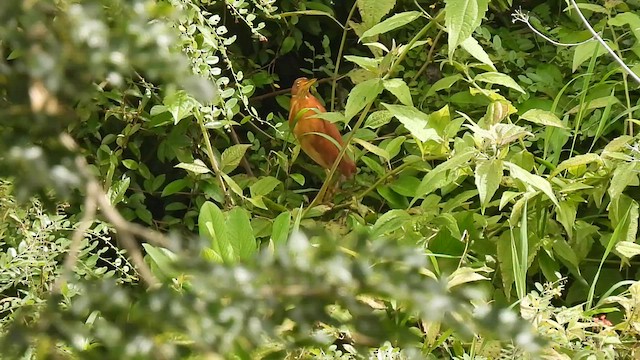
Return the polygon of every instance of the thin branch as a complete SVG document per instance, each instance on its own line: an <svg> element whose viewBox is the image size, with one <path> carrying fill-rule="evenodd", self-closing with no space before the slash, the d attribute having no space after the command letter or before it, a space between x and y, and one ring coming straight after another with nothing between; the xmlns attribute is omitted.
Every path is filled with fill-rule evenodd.
<svg viewBox="0 0 640 360"><path fill-rule="evenodd" d="M111 203L101 186L90 171L85 158L81 156L77 156L75 162L81 176L83 176L87 182L87 192L86 196L91 199L86 202L87 207L83 221L90 215L95 215L95 210L92 210L93 207L97 208L105 217L107 221L113 225L121 241L123 246L128 253L142 280L150 287L156 286L159 282L155 277L145 262L134 236L138 236L157 246L169 247L169 241L163 234L144 227L138 224L132 223L123 218ZM60 135L61 143L68 149L72 151L77 151L78 147L75 141L68 134L64 133ZM74 234L74 238L82 237L88 228L82 230L87 222L83 222L80 229ZM72 264L75 260L73 258L65 260Z"/></svg>
<svg viewBox="0 0 640 360"><path fill-rule="evenodd" d="M526 24L533 32L547 41L557 46L561 46L568 47L580 45L592 41L596 39L593 37L581 42L575 43L562 43L554 40L548 37L542 33L532 26L529 20L529 15L520 9L515 11L512 15L512 22L520 21Z"/></svg>
<svg viewBox="0 0 640 360"><path fill-rule="evenodd" d="M350 29L349 22L355 11L357 7L357 0L353 5L351 9L345 22L339 50L337 55L335 67L333 77L331 93L330 106L331 111L334 111L335 107L335 96L336 88L338 77L339 69L345 44L348 31Z"/></svg>
<svg viewBox="0 0 640 360"><path fill-rule="evenodd" d="M96 214L97 206L95 199L91 196L87 196L85 199L84 208L84 213L79 223L72 236L70 247L63 264L63 275L58 278L54 284L53 289L53 293L60 293L63 282L64 282L72 272L74 267L77 262L83 238L93 223ZM87 184L87 193L92 193L93 191L88 187L94 183Z"/></svg>

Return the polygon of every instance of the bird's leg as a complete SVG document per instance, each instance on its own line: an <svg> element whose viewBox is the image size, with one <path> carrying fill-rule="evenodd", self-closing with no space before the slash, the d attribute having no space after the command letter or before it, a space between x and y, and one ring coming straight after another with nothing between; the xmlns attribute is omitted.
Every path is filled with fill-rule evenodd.
<svg viewBox="0 0 640 360"><path fill-rule="evenodd" d="M338 190L339 184L338 178L334 175L335 176L330 179L326 179L330 182L330 184L324 194L322 194L321 201L322 202L330 202L333 198ZM328 176L330 172L328 172L330 171L325 169L325 171L327 175Z"/></svg>

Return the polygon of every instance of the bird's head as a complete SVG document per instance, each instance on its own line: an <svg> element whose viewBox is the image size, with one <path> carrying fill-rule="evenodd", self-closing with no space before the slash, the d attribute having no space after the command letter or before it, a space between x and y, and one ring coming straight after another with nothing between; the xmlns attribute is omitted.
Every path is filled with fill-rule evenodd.
<svg viewBox="0 0 640 360"><path fill-rule="evenodd" d="M318 80L314 79L309 79L305 77L301 77L301 78L296 79L291 89L292 96L293 95L297 95L305 93L308 93L311 86Z"/></svg>

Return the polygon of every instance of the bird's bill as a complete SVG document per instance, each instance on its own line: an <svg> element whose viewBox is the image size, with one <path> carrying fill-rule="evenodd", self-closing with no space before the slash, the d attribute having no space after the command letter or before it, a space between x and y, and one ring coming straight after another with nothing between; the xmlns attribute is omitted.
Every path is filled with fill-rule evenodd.
<svg viewBox="0 0 640 360"><path fill-rule="evenodd" d="M303 86L304 86L305 89L310 89L312 85L316 83L317 81L317 79L313 78L305 82Z"/></svg>

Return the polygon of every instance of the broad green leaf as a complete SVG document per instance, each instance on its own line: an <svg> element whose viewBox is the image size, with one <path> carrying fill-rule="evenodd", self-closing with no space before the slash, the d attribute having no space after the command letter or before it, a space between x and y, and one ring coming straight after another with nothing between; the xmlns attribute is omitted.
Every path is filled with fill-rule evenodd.
<svg viewBox="0 0 640 360"><path fill-rule="evenodd" d="M156 247L147 243L143 243L142 246L148 256L155 265L151 268L158 270L154 271L155 275L160 275L156 273L158 272L170 279L176 277L178 274L174 266L177 259L177 255L169 250L161 247Z"/></svg>
<svg viewBox="0 0 640 360"><path fill-rule="evenodd" d="M371 236L374 238L387 234L399 229L412 220L412 217L404 210L396 209L388 211L380 216L372 227L371 230Z"/></svg>
<svg viewBox="0 0 640 360"><path fill-rule="evenodd" d="M190 115L193 108L197 105L197 101L189 96L185 91L179 90L168 95L164 98L163 103L166 108L166 110L170 112L173 118L175 125L184 118Z"/></svg>
<svg viewBox="0 0 640 360"><path fill-rule="evenodd" d="M552 112L544 110L538 109L532 109L525 112L520 118L539 125L556 127L566 129L566 127L558 117Z"/></svg>
<svg viewBox="0 0 640 360"><path fill-rule="evenodd" d="M470 36L459 45L476 59L485 64L489 66L494 70L496 70L494 65L489 56L478 42L477 40Z"/></svg>
<svg viewBox="0 0 640 360"><path fill-rule="evenodd" d="M449 58L453 60L453 54L455 50L465 39L469 38L474 31L480 24L488 8L489 0L446 0L445 11L445 26L448 33L448 44Z"/></svg>
<svg viewBox="0 0 640 360"><path fill-rule="evenodd" d="M625 11L627 12L622 12L618 14L614 17L609 20L609 25L620 27L625 25L629 25L632 32L636 38L637 41L640 41L640 16L630 11Z"/></svg>
<svg viewBox="0 0 640 360"><path fill-rule="evenodd" d="M349 55L343 57L349 61L353 62L362 68L372 73L377 73L379 69L378 69L381 62L383 58L372 58Z"/></svg>
<svg viewBox="0 0 640 360"><path fill-rule="evenodd" d="M629 259L640 254L640 244L628 241L620 241L622 242L618 242L615 246L615 251L617 252L628 259Z"/></svg>
<svg viewBox="0 0 640 360"><path fill-rule="evenodd" d="M376 24L395 7L396 0L357 0L357 5L362 19L364 23L368 28Z"/></svg>
<svg viewBox="0 0 640 360"><path fill-rule="evenodd" d="M239 196L242 197L244 196L242 188L229 176L223 173L224 174L221 174L224 181L228 186L231 190Z"/></svg>
<svg viewBox="0 0 640 360"><path fill-rule="evenodd" d="M280 51L280 55L282 55L286 54L292 50L295 45L295 41L294 37L290 36L287 36L283 41L281 45Z"/></svg>
<svg viewBox="0 0 640 360"><path fill-rule="evenodd" d="M281 181L271 176L266 176L257 181L250 186L250 192L252 197L261 196L267 195L273 191L281 182Z"/></svg>
<svg viewBox="0 0 640 360"><path fill-rule="evenodd" d="M586 61L591 59L595 52L597 47L596 59L608 51L597 41L590 41L585 43L578 45L574 47L574 54L572 66L572 71L574 72ZM615 50L618 48L609 42L606 43Z"/></svg>
<svg viewBox="0 0 640 360"><path fill-rule="evenodd" d="M573 226L574 228L577 212L577 204L569 200L560 202L559 206L556 210L556 218L563 226L570 238L573 238Z"/></svg>
<svg viewBox="0 0 640 360"><path fill-rule="evenodd" d="M515 279L513 264L513 257L511 249L512 241L509 235L509 231L505 231L497 238L496 255L498 260L502 282L502 289L507 299L509 299L511 295L513 286Z"/></svg>
<svg viewBox="0 0 640 360"><path fill-rule="evenodd" d="M413 106L410 90L406 83L401 79L392 79L384 80L383 83L385 89L390 92L403 104L407 106Z"/></svg>
<svg viewBox="0 0 640 360"><path fill-rule="evenodd" d="M503 174L503 161L498 159L490 159L488 160L484 160L477 162L475 170L475 182L480 198L482 213L499 187Z"/></svg>
<svg viewBox="0 0 640 360"><path fill-rule="evenodd" d="M520 180L524 183L536 189L541 191L557 206L559 205L557 199L549 182L543 178L537 175L531 173L523 169L519 166L510 162L506 162L506 165L509 167L511 175L514 179Z"/></svg>
<svg viewBox="0 0 640 360"><path fill-rule="evenodd" d="M577 105L566 112L567 115L578 113L581 108L585 110L590 110L609 106L619 104L621 100L619 100L614 96L609 95L604 97L597 98L590 101L585 105Z"/></svg>
<svg viewBox="0 0 640 360"><path fill-rule="evenodd" d="M347 122L353 118L358 113L368 104L374 101L377 96L379 95L383 88L382 81L377 78L367 80L356 85L351 91L348 96L345 111L345 116Z"/></svg>
<svg viewBox="0 0 640 360"><path fill-rule="evenodd" d="M223 173L227 174L233 171L239 164L247 150L251 147L251 145L245 144L238 144L229 147L225 149L221 156L221 169Z"/></svg>
<svg viewBox="0 0 640 360"><path fill-rule="evenodd" d="M590 11L595 12L606 14L608 13L607 9L604 7L599 5L586 3L577 3L578 8L582 10L586 10ZM572 11L573 7L569 6L564 9L564 12Z"/></svg>
<svg viewBox="0 0 640 360"><path fill-rule="evenodd" d="M291 223L291 214L289 211L285 211L276 217L273 223L271 239L276 246L280 244L284 244L287 240Z"/></svg>
<svg viewBox="0 0 640 360"><path fill-rule="evenodd" d="M385 125L388 124L393 117L393 115L390 111L386 110L380 110L371 113L365 121L364 126L372 129L376 129Z"/></svg>
<svg viewBox="0 0 640 360"><path fill-rule="evenodd" d="M630 162L618 165L615 169L612 176L609 187L608 192L611 199L615 199L619 197L627 186L634 184L638 182L638 173L635 169L635 164Z"/></svg>
<svg viewBox="0 0 640 360"><path fill-rule="evenodd" d="M199 235L203 238L208 240L210 245L210 249L214 254L209 255L215 255L214 259L226 263L231 263L235 262L236 256L234 249L229 241L226 230L227 226L223 212L213 203L208 201L202 205L198 218L198 223Z"/></svg>
<svg viewBox="0 0 640 360"><path fill-rule="evenodd" d="M467 166L469 162L476 154L474 150L468 150L466 151L455 155L446 161L440 164L426 174L416 192L416 198L425 196L438 189L450 183L449 175L447 177L447 172L455 171L462 167Z"/></svg>
<svg viewBox="0 0 640 360"><path fill-rule="evenodd" d="M305 179L303 175L298 173L295 173L290 175L290 177L297 183L302 186L305 184Z"/></svg>
<svg viewBox="0 0 640 360"><path fill-rule="evenodd" d="M599 155L591 153L588 154L578 155L568 159L559 164L556 168L551 174L550 177L553 177L565 170L587 165L593 162L601 162L601 159Z"/></svg>
<svg viewBox="0 0 640 360"><path fill-rule="evenodd" d="M338 112L326 112L324 113L319 113L315 114L315 117L321 119L326 120L332 123L345 123L346 119L342 113Z"/></svg>
<svg viewBox="0 0 640 360"><path fill-rule="evenodd" d="M177 168L181 168L186 170L195 174L203 174L211 172L211 171L201 160L197 159L192 163L180 163L175 166Z"/></svg>
<svg viewBox="0 0 640 360"><path fill-rule="evenodd" d="M112 205L116 205L121 202L124 198L126 192L129 187L131 178L124 176L121 180L117 180L113 182L107 193L107 197Z"/></svg>
<svg viewBox="0 0 640 360"><path fill-rule="evenodd" d="M391 158L393 158L398 155L401 149L402 144L406 141L406 137L404 136L398 136L393 139L386 144L385 149L389 154Z"/></svg>
<svg viewBox="0 0 640 360"><path fill-rule="evenodd" d="M464 77L460 74L456 74L449 76L445 77L437 81L432 85L428 91L426 96L428 97L432 95L441 90L450 89L455 83Z"/></svg>
<svg viewBox="0 0 640 360"><path fill-rule="evenodd" d="M421 13L417 11L410 11L396 14L375 25L364 32L360 38L361 39L374 36L385 33L403 26L415 20L421 16Z"/></svg>
<svg viewBox="0 0 640 360"><path fill-rule="evenodd" d="M124 159L126 160L122 160L122 164L127 168L133 170L137 170L138 168L138 164L135 160L129 159Z"/></svg>
<svg viewBox="0 0 640 360"><path fill-rule="evenodd" d="M431 140L438 141L442 141L442 139L433 128L427 128L429 119L429 116L420 111L416 108L402 105L392 105L383 103L382 105L394 115L407 129L415 137L422 142L425 142Z"/></svg>
<svg viewBox="0 0 640 360"><path fill-rule="evenodd" d="M450 289L456 286L472 282L485 280L489 280L491 279L479 273L482 272L493 272L493 269L486 267L478 268L462 267L455 270L452 274L447 277L447 289Z"/></svg>
<svg viewBox="0 0 640 360"><path fill-rule="evenodd" d="M165 186L162 192L161 197L169 196L182 190L189 185L189 181L186 179L180 179L173 181Z"/></svg>
<svg viewBox="0 0 640 360"><path fill-rule="evenodd" d="M556 238L552 246L555 254L562 260L569 265L571 265L567 267L572 268L573 272L580 274L578 260L574 250L563 238Z"/></svg>
<svg viewBox="0 0 640 360"><path fill-rule="evenodd" d="M226 221L225 225L227 233L227 237L234 250L234 254L237 260L246 260L253 256L257 251L257 244L255 239L247 210L239 207L235 207L226 213Z"/></svg>
<svg viewBox="0 0 640 360"><path fill-rule="evenodd" d="M398 179L389 184L390 188L394 191L399 194L413 199L416 195L416 191L419 186L421 181L417 178L413 176L403 174L398 177Z"/></svg>
<svg viewBox="0 0 640 360"><path fill-rule="evenodd" d="M485 82L487 83L501 85L506 87L511 88L524 94L526 93L511 77L505 74L497 72L486 72L476 76L474 80L477 82Z"/></svg>
<svg viewBox="0 0 640 360"><path fill-rule="evenodd" d="M355 138L354 137L353 141L358 144L360 145L366 150L379 156L383 158L387 161L390 161L390 157L389 153L385 150L368 142L361 139Z"/></svg>

